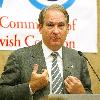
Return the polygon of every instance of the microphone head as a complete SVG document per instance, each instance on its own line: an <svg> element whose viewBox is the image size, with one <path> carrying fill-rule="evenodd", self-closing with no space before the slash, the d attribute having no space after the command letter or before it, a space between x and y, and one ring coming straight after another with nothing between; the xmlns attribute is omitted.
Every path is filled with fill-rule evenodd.
<svg viewBox="0 0 100 100"><path fill-rule="evenodd" d="M80 51L78 51L78 54L81 56L83 56L83 53Z"/></svg>

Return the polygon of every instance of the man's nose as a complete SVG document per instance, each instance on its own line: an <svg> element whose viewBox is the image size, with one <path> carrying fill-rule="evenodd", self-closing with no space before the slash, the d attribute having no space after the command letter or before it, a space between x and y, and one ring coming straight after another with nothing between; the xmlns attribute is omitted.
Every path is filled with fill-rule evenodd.
<svg viewBox="0 0 100 100"><path fill-rule="evenodd" d="M59 28L56 26L54 26L53 31L53 33L58 34L59 34Z"/></svg>

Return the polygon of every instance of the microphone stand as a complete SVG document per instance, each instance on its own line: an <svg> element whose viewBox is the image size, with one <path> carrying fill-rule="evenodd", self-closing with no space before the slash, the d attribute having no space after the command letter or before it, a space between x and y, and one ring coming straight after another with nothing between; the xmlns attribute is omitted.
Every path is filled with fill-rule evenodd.
<svg viewBox="0 0 100 100"><path fill-rule="evenodd" d="M100 79L93 67L90 62L83 54L81 51L78 51L78 53L79 55L84 57L90 66L93 72L96 76L100 83Z"/></svg>

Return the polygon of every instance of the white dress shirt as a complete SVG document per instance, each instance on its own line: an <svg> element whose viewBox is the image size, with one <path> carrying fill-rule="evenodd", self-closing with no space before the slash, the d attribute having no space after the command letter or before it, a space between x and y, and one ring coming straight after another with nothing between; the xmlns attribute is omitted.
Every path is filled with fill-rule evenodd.
<svg viewBox="0 0 100 100"><path fill-rule="evenodd" d="M47 68L49 76L50 88L50 94L52 94L52 85L51 82L52 84L51 71L52 64L53 56L52 58L51 53L54 51L50 50L42 41L42 47L44 55ZM58 52L59 56L58 54L57 60L58 66L60 70L62 78L63 76L63 67L62 54L62 48L61 48L57 51L55 52Z"/></svg>

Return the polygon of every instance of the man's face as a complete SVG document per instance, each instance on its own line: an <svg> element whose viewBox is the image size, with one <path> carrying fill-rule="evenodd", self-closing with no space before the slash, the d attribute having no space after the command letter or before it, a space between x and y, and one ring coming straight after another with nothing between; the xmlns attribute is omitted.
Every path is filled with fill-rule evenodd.
<svg viewBox="0 0 100 100"><path fill-rule="evenodd" d="M68 32L68 25L66 21L65 15L60 11L55 9L50 9L52 10L49 10L46 12L43 26L41 25L40 24L39 30L42 35L43 42L44 42L47 47L54 51L57 51L59 48L60 50L60 48L63 44L66 38L66 36Z"/></svg>

